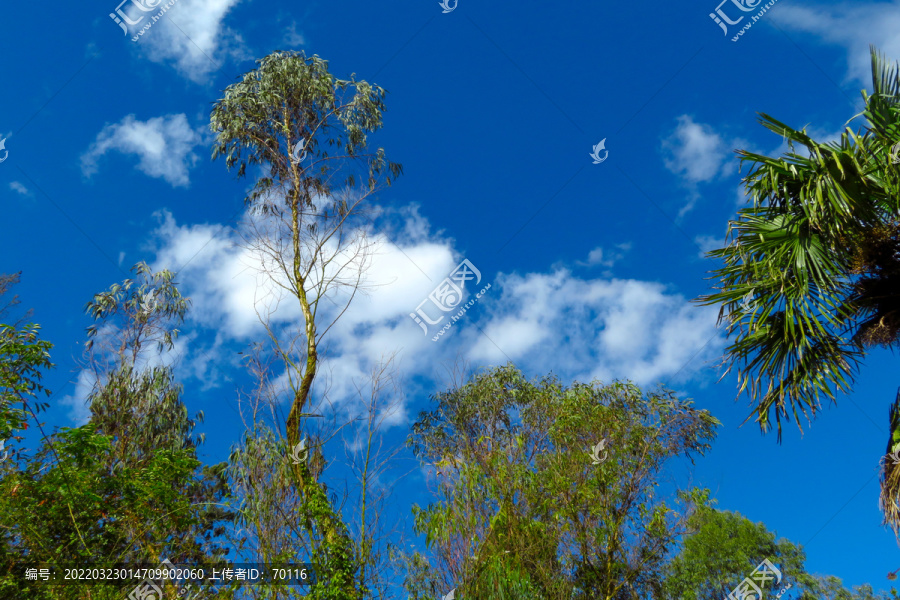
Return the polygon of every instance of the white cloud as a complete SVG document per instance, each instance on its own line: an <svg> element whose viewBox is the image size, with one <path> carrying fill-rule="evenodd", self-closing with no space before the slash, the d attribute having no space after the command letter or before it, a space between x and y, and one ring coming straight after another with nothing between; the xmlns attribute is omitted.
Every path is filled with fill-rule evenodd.
<svg viewBox="0 0 900 600"><path fill-rule="evenodd" d="M96 379L93 373L90 369L85 369L79 372L76 382L75 393L63 396L60 400L61 405L70 406L69 417L76 427L86 424L90 417L90 408L87 402L90 395L93 390Z"/></svg>
<svg viewBox="0 0 900 600"><path fill-rule="evenodd" d="M201 134L192 129L184 113L152 118L146 121L138 121L134 115L128 115L119 123L106 125L88 150L81 158L83 175L90 177L98 171L98 160L110 151L139 156L140 160L137 168L149 176L163 179L174 187L186 187L190 184L188 171L200 159L192 150L203 141Z"/></svg>
<svg viewBox="0 0 900 600"><path fill-rule="evenodd" d="M698 255L701 258L706 258L706 252L724 247L725 243L724 237L720 238L708 235L699 235L694 238L695 243L700 247L700 251Z"/></svg>
<svg viewBox="0 0 900 600"><path fill-rule="evenodd" d="M251 58L240 35L226 26L224 21L228 13L241 0L177 0L176 4L167 11L137 42L150 60L163 64L173 63L179 74L197 83L206 83L211 74L220 69L223 58L230 57L239 60ZM143 14L136 10L135 19Z"/></svg>
<svg viewBox="0 0 900 600"><path fill-rule="evenodd" d="M724 175L732 172L737 173L737 160L733 153L734 149L745 143L739 139L727 139L715 131L711 125L695 122L690 115L680 115L674 131L662 141L665 168L681 178L682 182L689 191L688 201L680 210L678 215L679 219L692 209L700 197L698 190L699 184L714 182Z"/></svg>
<svg viewBox="0 0 900 600"><path fill-rule="evenodd" d="M282 39L284 44L288 47L298 47L306 45L306 40L302 32L298 32L296 22L292 21L288 27L286 28Z"/></svg>
<svg viewBox="0 0 900 600"><path fill-rule="evenodd" d="M659 383L676 376L685 368L692 372L707 355L698 356L688 368L693 355L711 339L717 338L715 312L694 306L678 294L668 293L664 285L653 282L617 279L580 280L564 269L548 274L536 273L498 277L497 294L488 302L483 301L489 314L485 322L479 324L486 334L467 332L472 349L468 357L475 362L505 363L507 356L533 372L552 370L563 378L580 380L629 378L642 385ZM706 349L708 353L719 346L718 341Z"/></svg>
<svg viewBox="0 0 900 600"><path fill-rule="evenodd" d="M349 411L359 410L356 386L365 386L373 366L395 352L403 380L433 379L442 368L462 355L474 364L505 363L510 358L531 375L553 371L568 380L630 378L641 384L653 384L674 377L692 359L681 380L719 347L715 310L697 307L659 283L624 279L582 279L563 269L542 273L488 275L483 271L481 283L466 288L470 294L490 283L492 288L437 342L432 342L435 326L426 335L409 315L462 260L448 238L428 234L428 224L413 207L381 215L387 224L368 234L377 251L366 274L367 292L356 296L325 337L317 391L328 390L329 399ZM180 225L164 212L157 234L157 257L153 268L178 270L183 292L193 300L189 324L214 332L216 352L230 343L236 348L266 338L257 315L272 310L272 324L280 336L296 332L304 323L296 301L276 289L260 272L259 256L240 244L239 232L217 224ZM350 290L341 288L320 304L320 323L330 323L343 309ZM405 407L388 422L399 425L408 418ZM716 338L703 355L692 357L710 338ZM610 260L597 251L593 260ZM195 369L195 374L208 371L205 364ZM469 257L479 269L479 257Z"/></svg>
<svg viewBox="0 0 900 600"><path fill-rule="evenodd" d="M220 225L201 224L189 226L178 226L169 212L156 213L161 223L155 232L162 245L158 250L154 266L155 271L166 269L179 273L179 279L191 282L190 291L193 319L203 327L227 330L232 337L243 338L259 333L259 324L254 308L272 293L272 285L260 286L264 281L257 273L261 266L252 252L239 246L239 239L232 228ZM285 304L278 316L284 320L295 320L301 316L299 309L293 310L293 305Z"/></svg>
<svg viewBox="0 0 900 600"><path fill-rule="evenodd" d="M12 190L24 196L32 196L31 192L21 183L17 181L12 181L14 182L10 182L9 187Z"/></svg>
<svg viewBox="0 0 900 600"><path fill-rule="evenodd" d="M780 5L776 14L779 25L789 30L811 33L830 43L842 46L847 50L847 65L846 79L871 87L871 63L869 45L873 44L891 60L900 60L900 0L886 2L846 2L835 5L800 6L788 4Z"/></svg>
<svg viewBox="0 0 900 600"><path fill-rule="evenodd" d="M696 123L689 115L680 115L678 119L678 124L674 132L667 138L663 140L663 148L667 155L664 160L666 168L675 174L680 176L687 182L693 184L712 181L722 174L724 165L728 158L728 149L724 140L710 125Z"/></svg>
<svg viewBox="0 0 900 600"><path fill-rule="evenodd" d="M610 268L615 265L616 262L620 261L631 248L631 243L617 244L613 250L605 250L601 247L594 248L589 254L587 261L578 261L577 264L581 266L593 267L594 266L602 266Z"/></svg>

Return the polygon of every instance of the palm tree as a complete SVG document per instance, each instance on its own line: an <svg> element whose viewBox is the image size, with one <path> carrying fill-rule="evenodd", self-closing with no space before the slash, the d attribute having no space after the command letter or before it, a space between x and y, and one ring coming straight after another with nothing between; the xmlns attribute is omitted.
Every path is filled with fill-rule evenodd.
<svg viewBox="0 0 900 600"><path fill-rule="evenodd" d="M834 402L836 392L849 392L866 350L874 346L895 347L900 339L900 163L900 99L900 64L890 64L872 47L873 95L862 92L865 104L863 129L854 133L848 126L838 141L823 144L763 113L759 122L788 141L789 152L776 158L738 150L742 162L751 162L752 168L743 181L752 205L739 211L737 221L730 221L725 246L707 254L724 261L724 266L713 272L716 292L697 299L703 305L721 304L719 317L732 341L725 354L726 374L737 365L738 396L747 392L754 407L751 414L765 433L775 420L781 441L781 422L816 417L824 397ZM900 537L900 471L887 461L882 483L882 499L886 522ZM795 145L805 146L808 155L794 153Z"/></svg>

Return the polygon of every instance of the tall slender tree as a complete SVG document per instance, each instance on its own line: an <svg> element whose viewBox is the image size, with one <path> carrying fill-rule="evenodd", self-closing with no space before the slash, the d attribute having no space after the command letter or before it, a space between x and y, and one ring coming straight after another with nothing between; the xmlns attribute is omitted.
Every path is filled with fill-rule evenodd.
<svg viewBox="0 0 900 600"><path fill-rule="evenodd" d="M387 161L383 148L367 151L367 137L382 126L385 90L364 81L336 79L329 71L327 61L295 52L275 52L258 61L258 67L227 88L211 111L210 126L215 135L213 158L224 157L228 169L236 168L238 177L248 176L247 167L257 167L261 170L245 200L249 210L247 244L256 252L260 268L277 294L283 292L297 302L303 319L302 327L279 328L271 310L260 316L274 351L283 362L289 389L290 408L284 425L288 447L300 451L306 420L314 408L313 384L319 371L321 340L345 309L329 313L322 305L335 300L337 291L350 290L346 303L353 299L367 265L365 228L356 227L369 198L401 173L401 165ZM310 589L314 598L364 598L369 591L358 583L358 552L339 513L306 460L289 465L301 504L296 517L320 581ZM324 456L314 449L309 455L324 461Z"/></svg>

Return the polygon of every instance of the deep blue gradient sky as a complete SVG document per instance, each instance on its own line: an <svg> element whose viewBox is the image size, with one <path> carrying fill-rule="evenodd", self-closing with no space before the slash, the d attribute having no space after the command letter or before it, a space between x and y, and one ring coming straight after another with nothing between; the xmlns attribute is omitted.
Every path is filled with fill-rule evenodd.
<svg viewBox="0 0 900 600"><path fill-rule="evenodd" d="M233 231L247 186L210 157L208 115L223 89L271 51L296 49L328 59L332 74L375 82L389 91L384 128L373 140L405 168L395 186L379 194L384 252L373 268L374 280L389 284L355 302L347 327L336 329L328 358L338 395L383 354L397 352L400 375L408 383L405 415L386 433L389 442L401 441L412 418L431 403L448 365L459 355L477 367L514 361L531 377L554 371L563 380L631 378L643 385L669 384L723 421L715 447L693 470L674 469L679 482L710 487L722 508L737 511L805 547L811 571L841 577L847 585L889 586L884 575L900 566L900 552L893 535L879 524L877 466L886 444L888 407L898 388L896 356L882 350L869 355L852 395L842 397L801 435L789 424L782 444L744 421L747 401L735 402L735 377L719 380L715 365L726 343L714 312L688 302L708 290L707 272L716 265L700 255L721 240L741 201L736 147L773 154L784 150L780 139L756 123L761 111L823 139L834 138L861 107L859 90L870 87L868 44L900 60L900 2L781 0L735 43L708 17L717 3L491 2L462 1L445 15L436 1L279 3L271 0L180 0L136 43L108 17L117 3L104 3L9 4L0 23L0 133L10 154L0 167L3 231L0 272L24 272L17 292L55 346L48 384L56 393L46 420L51 427L79 424L88 385L77 363L89 321L82 309L92 295L127 277L130 266L141 260L173 271L196 307L184 327L179 366L189 409L207 412L205 458L222 461L242 429L234 413L235 383L242 378L236 353L261 337ZM463 257L475 264L492 288L443 339L433 343L407 315ZM415 469L398 489L403 493L391 510L404 519L429 474ZM590 149L605 137L608 160L592 165Z"/></svg>

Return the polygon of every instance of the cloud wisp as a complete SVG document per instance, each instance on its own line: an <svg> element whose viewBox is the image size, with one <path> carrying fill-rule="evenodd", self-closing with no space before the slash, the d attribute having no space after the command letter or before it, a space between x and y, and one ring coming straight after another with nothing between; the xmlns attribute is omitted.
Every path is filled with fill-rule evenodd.
<svg viewBox="0 0 900 600"><path fill-rule="evenodd" d="M190 183L189 171L199 160L193 149L202 143L202 134L191 127L184 113L157 117L142 121L136 119L134 115L128 115L118 123L105 126L85 153L81 157L82 174L86 177L91 177L99 171L100 159L111 152L137 156L139 160L137 168L150 177L162 179L174 187L188 187Z"/></svg>

